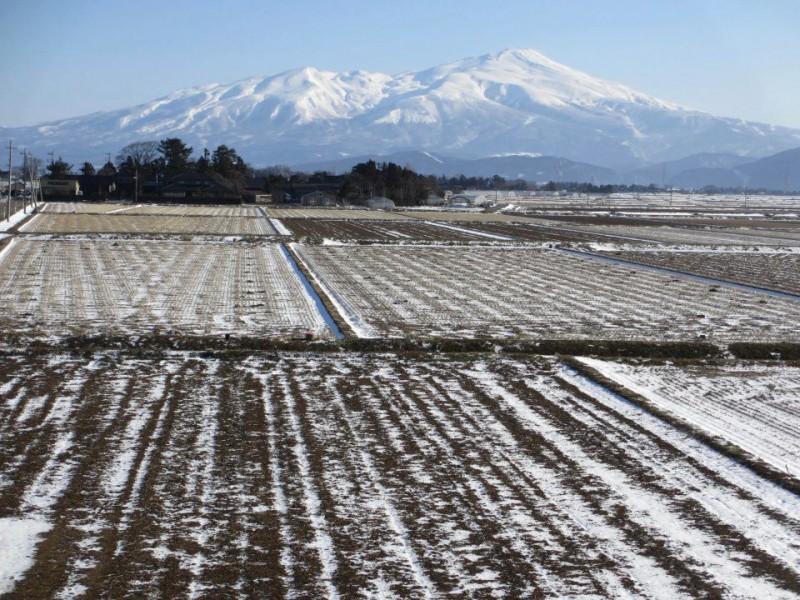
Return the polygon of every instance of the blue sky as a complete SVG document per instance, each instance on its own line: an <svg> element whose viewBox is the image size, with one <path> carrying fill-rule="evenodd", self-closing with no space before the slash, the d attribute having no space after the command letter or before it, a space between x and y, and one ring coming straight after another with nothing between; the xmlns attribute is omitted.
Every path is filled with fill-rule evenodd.
<svg viewBox="0 0 800 600"><path fill-rule="evenodd" d="M419 70L458 59L511 48L535 48L555 60L666 100L718 114L800 128L800 34L800 3L796 0L506 0L437 0L394 2L342 0L258 0L103 0L0 0L0 40L2 87L0 98L0 126L17 126L135 105L192 85L229 81L306 66L338 71L361 69L392 73Z"/></svg>

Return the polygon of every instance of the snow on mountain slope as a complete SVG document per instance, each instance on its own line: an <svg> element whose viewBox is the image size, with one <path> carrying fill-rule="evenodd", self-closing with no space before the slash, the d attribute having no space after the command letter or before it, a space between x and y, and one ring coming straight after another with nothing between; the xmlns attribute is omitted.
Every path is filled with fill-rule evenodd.
<svg viewBox="0 0 800 600"><path fill-rule="evenodd" d="M335 73L307 67L263 78L256 77L225 85L215 84L181 90L163 98L132 108L100 113L25 128L1 129L0 133L39 152L52 151L66 155L90 155L92 150L115 151L131 141L178 136L198 149L224 143L233 146L253 164L292 163L328 160L347 155L423 150L470 158L510 154L552 155L609 166L673 159L701 152L725 152L758 157L800 145L800 131L714 116L664 102L619 84L604 81L558 63L533 50L507 50L499 53L465 59L419 72L393 76L362 71Z"/></svg>

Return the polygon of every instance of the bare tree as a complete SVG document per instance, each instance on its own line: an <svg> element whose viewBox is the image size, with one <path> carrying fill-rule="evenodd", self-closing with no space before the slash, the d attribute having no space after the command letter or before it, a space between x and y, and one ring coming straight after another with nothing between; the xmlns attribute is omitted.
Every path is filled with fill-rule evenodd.
<svg viewBox="0 0 800 600"><path fill-rule="evenodd" d="M140 141L129 144L122 148L115 158L118 167L124 163L130 157L135 164L141 166L151 164L159 155L158 149L160 143L156 141Z"/></svg>

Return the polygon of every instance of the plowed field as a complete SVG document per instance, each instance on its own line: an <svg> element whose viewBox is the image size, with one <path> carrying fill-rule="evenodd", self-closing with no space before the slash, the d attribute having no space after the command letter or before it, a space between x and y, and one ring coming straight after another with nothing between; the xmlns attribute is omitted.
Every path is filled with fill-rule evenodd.
<svg viewBox="0 0 800 600"><path fill-rule="evenodd" d="M770 252L744 252L722 251L713 252L668 250L646 251L619 250L599 252L609 256L643 264L749 285L800 295L800 253Z"/></svg>
<svg viewBox="0 0 800 600"><path fill-rule="evenodd" d="M800 593L800 500L605 392L554 359L473 358L465 361L413 360L397 356L285 354L227 362L178 354L156 361L101 353L89 361L57 355L4 357L0 365L0 529L26 538L27 553L17 556L17 583L9 598L86 597L350 598L503 597L790 598Z"/></svg>
<svg viewBox="0 0 800 600"><path fill-rule="evenodd" d="M46 212L36 216L21 228L26 233L71 234L111 234L196 235L211 235L232 236L236 235L257 236L274 235L275 231L265 217L243 217L229 216L225 217L179 216L164 214L141 215L120 213L108 214L65 214L61 213L51 214Z"/></svg>
<svg viewBox="0 0 800 600"><path fill-rule="evenodd" d="M408 246L309 246L294 245L362 337L394 336L473 337L555 339L719 340L800 341L800 303L652 271L568 255L561 252L520 246L451 248Z"/></svg>
<svg viewBox="0 0 800 600"><path fill-rule="evenodd" d="M50 336L101 333L126 334L162 333L183 334L209 334L236 333L284 338L303 334L307 330L325 331L324 321L277 244L255 243L206 243L129 240L118 242L107 240L34 240L21 238L13 240L0 259L0 301L5 308L0 314L3 331Z"/></svg>

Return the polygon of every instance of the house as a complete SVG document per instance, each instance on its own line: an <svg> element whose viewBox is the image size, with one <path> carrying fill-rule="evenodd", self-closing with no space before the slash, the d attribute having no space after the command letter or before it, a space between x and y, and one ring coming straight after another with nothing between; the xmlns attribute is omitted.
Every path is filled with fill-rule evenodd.
<svg viewBox="0 0 800 600"><path fill-rule="evenodd" d="M269 183L266 177L256 177L248 180L242 192L243 199L245 203L257 203L261 204L268 203L272 203L272 195L269 191Z"/></svg>
<svg viewBox="0 0 800 600"><path fill-rule="evenodd" d="M218 204L241 203L242 195L218 181L209 174L197 172L184 172L174 178L165 186L160 189L160 193L163 198L182 203L211 203Z"/></svg>
<svg viewBox="0 0 800 600"><path fill-rule="evenodd" d="M40 180L42 193L45 198L78 196L82 194L79 182L74 179L52 179L47 177Z"/></svg>
<svg viewBox="0 0 800 600"><path fill-rule="evenodd" d="M107 200L113 195L117 188L116 183L117 175L79 175L75 178L78 183L84 199L91 200Z"/></svg>
<svg viewBox="0 0 800 600"><path fill-rule="evenodd" d="M305 206L323 206L325 207L336 206L338 203L336 196L329 192L317 190L306 194L301 197L301 204Z"/></svg>

